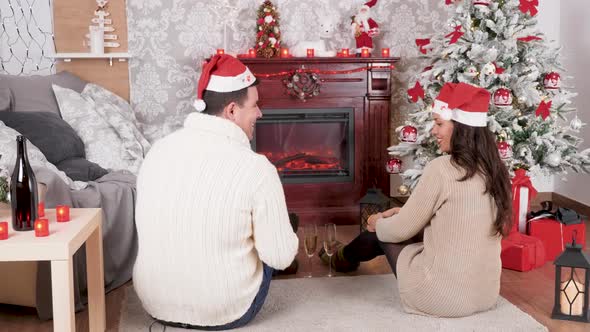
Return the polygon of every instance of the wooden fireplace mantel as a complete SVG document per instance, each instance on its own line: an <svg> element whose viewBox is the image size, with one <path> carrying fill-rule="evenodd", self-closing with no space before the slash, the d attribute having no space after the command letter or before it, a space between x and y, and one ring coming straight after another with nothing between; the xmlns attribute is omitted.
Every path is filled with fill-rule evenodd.
<svg viewBox="0 0 590 332"><path fill-rule="evenodd" d="M354 110L355 165L353 182L327 183L283 184L289 210L298 214L302 223L314 222L320 224L330 222L341 224L356 224L359 219L359 201L369 187L376 185L387 195L389 191L389 179L385 166L388 156L390 118L391 118L392 65L400 58L383 58L379 57L363 58L352 57L346 58L293 58L268 59L256 58L239 58L242 62L248 66L260 82L258 86L260 106L264 114L264 109L314 109L346 107ZM283 80L298 69L317 73L320 84L319 94L303 99L289 95Z"/></svg>

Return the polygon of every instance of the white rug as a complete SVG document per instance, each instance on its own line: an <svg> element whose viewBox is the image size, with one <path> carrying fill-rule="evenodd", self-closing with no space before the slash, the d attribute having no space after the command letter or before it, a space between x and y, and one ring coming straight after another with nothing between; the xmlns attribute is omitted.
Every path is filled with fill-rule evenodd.
<svg viewBox="0 0 590 332"><path fill-rule="evenodd" d="M404 313L400 304L395 277L391 274L364 276L302 279L272 280L270 291L262 310L251 323L238 331L302 331L306 332L321 331L466 331L513 331L517 332L540 331L548 331L544 326L503 298L500 299L495 309L468 317L450 319L432 318ZM121 332L147 331L152 320L143 309L134 289L129 286L127 300L124 304L120 327ZM190 330L167 327L166 332L186 332ZM162 325L154 324L152 331L163 331Z"/></svg>

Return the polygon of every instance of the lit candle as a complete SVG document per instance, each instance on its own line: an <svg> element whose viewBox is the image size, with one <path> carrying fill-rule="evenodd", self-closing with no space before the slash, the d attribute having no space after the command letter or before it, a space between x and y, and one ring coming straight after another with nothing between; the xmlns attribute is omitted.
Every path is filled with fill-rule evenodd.
<svg viewBox="0 0 590 332"><path fill-rule="evenodd" d="M70 220L70 207L67 205L60 205L56 206L56 216L57 222L66 222Z"/></svg>
<svg viewBox="0 0 590 332"><path fill-rule="evenodd" d="M361 57L370 57L369 49L365 48L364 47L361 51Z"/></svg>
<svg viewBox="0 0 590 332"><path fill-rule="evenodd" d="M225 53L224 49L217 49L216 53L219 55L221 55L225 54Z"/></svg>
<svg viewBox="0 0 590 332"><path fill-rule="evenodd" d="M390 49L388 48L383 48L381 49L382 57L389 57L390 55Z"/></svg>
<svg viewBox="0 0 590 332"><path fill-rule="evenodd" d="M44 217L45 215L45 209L44 202L39 202L38 205L38 217Z"/></svg>
<svg viewBox="0 0 590 332"><path fill-rule="evenodd" d="M341 52L343 57L349 57L349 49L347 48L342 48L342 51Z"/></svg>
<svg viewBox="0 0 590 332"><path fill-rule="evenodd" d="M2 222L0 222L0 240L4 240L8 238L8 222L4 221Z"/></svg>
<svg viewBox="0 0 590 332"><path fill-rule="evenodd" d="M307 51L307 57L314 57L314 49L312 48L308 48Z"/></svg>
<svg viewBox="0 0 590 332"><path fill-rule="evenodd" d="M289 49L287 48L281 48L280 52L280 56L283 58L285 58L289 57Z"/></svg>
<svg viewBox="0 0 590 332"><path fill-rule="evenodd" d="M562 282L561 287L562 291L560 295L560 299L561 313L567 315L578 316L582 316L583 312L584 296L577 290L584 290L584 285L582 282L578 282L574 280L570 280L569 282ZM570 300L572 303L570 308Z"/></svg>
<svg viewBox="0 0 590 332"><path fill-rule="evenodd" d="M342 57L342 52L340 51L338 51L336 56L338 57Z"/></svg>
<svg viewBox="0 0 590 332"><path fill-rule="evenodd" d="M35 234L36 237L45 237L49 235L49 223L48 219L37 219L34 224Z"/></svg>
<svg viewBox="0 0 590 332"><path fill-rule="evenodd" d="M248 54L250 58L255 58L256 56L256 51L254 49L250 48L248 51Z"/></svg>

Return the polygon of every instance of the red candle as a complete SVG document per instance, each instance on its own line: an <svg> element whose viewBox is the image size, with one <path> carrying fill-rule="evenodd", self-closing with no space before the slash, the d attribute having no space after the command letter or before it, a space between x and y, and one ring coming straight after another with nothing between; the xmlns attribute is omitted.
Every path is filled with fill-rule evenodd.
<svg viewBox="0 0 590 332"><path fill-rule="evenodd" d="M313 48L309 48L308 50L307 48L307 57L314 57L314 50Z"/></svg>
<svg viewBox="0 0 590 332"><path fill-rule="evenodd" d="M216 53L219 55L221 55L225 54L225 53L224 49L217 49Z"/></svg>
<svg viewBox="0 0 590 332"><path fill-rule="evenodd" d="M49 223L48 219L37 219L34 224L35 234L36 237L45 237L49 235Z"/></svg>
<svg viewBox="0 0 590 332"><path fill-rule="evenodd" d="M38 205L38 217L44 217L45 215L45 209L44 202L39 202Z"/></svg>
<svg viewBox="0 0 590 332"><path fill-rule="evenodd" d="M285 58L289 57L289 49L287 48L281 48L280 52L280 56L283 58Z"/></svg>
<svg viewBox="0 0 590 332"><path fill-rule="evenodd" d="M388 48L383 48L381 49L382 57L389 57L390 55L390 49Z"/></svg>
<svg viewBox="0 0 590 332"><path fill-rule="evenodd" d="M67 205L60 205L56 206L56 214L57 222L66 222L70 220L70 207Z"/></svg>
<svg viewBox="0 0 590 332"><path fill-rule="evenodd" d="M4 240L8 238L8 222L4 221L2 222L0 222L0 240Z"/></svg>
<svg viewBox="0 0 590 332"><path fill-rule="evenodd" d="M256 56L256 51L254 49L250 48L248 51L248 56L251 58L255 58Z"/></svg>
<svg viewBox="0 0 590 332"><path fill-rule="evenodd" d="M363 48L361 51L361 57L370 57L369 49Z"/></svg>
<svg viewBox="0 0 590 332"><path fill-rule="evenodd" d="M349 57L349 49L347 48L342 48L342 51L341 52L343 57Z"/></svg>

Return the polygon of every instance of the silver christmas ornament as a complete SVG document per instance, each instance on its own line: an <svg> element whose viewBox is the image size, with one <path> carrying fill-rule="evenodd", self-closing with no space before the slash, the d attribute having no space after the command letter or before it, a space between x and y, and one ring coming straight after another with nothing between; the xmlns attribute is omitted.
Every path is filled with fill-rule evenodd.
<svg viewBox="0 0 590 332"><path fill-rule="evenodd" d="M576 116L572 119L570 123L570 127L572 130L576 130L576 131L580 129L583 125L582 121Z"/></svg>
<svg viewBox="0 0 590 332"><path fill-rule="evenodd" d="M560 165L561 161L561 156L559 152L551 152L545 159L545 163L553 167L557 167Z"/></svg>

